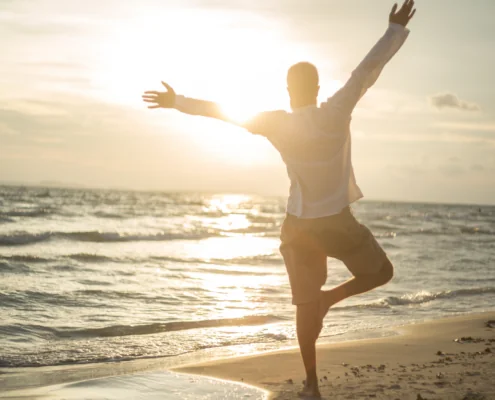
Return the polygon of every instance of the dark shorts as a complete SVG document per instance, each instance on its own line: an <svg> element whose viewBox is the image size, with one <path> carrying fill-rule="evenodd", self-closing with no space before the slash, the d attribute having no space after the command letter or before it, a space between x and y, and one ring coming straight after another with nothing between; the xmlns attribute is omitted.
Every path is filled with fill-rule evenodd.
<svg viewBox="0 0 495 400"><path fill-rule="evenodd" d="M318 300L321 287L325 284L327 277L327 256L341 260L354 276L377 274L388 260L386 255L368 228L357 221L352 214L349 207L347 207L337 215L313 219L300 219L288 213L282 227L280 250L283 256L287 270L293 296L292 303L296 305Z"/></svg>

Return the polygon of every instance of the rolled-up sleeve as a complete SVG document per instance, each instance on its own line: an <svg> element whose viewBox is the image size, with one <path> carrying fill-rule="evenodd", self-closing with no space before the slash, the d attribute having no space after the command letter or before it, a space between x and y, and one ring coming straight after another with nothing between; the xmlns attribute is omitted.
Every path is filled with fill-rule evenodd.
<svg viewBox="0 0 495 400"><path fill-rule="evenodd" d="M363 60L353 72L351 77L343 87L323 104L320 107L340 113L343 117L351 114L357 103L370 87L375 83L384 67L403 45L409 34L409 30L399 24L391 23L384 35L375 45Z"/></svg>

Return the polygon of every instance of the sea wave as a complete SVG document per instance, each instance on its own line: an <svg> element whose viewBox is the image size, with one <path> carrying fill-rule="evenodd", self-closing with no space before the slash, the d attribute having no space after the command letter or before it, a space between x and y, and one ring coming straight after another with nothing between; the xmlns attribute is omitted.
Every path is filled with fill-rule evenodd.
<svg viewBox="0 0 495 400"><path fill-rule="evenodd" d="M399 231L395 234L402 236L435 236L446 235L450 236L461 235L486 235L491 236L495 235L495 230L486 229L475 226L448 226L443 228L421 229L405 231Z"/></svg>
<svg viewBox="0 0 495 400"><path fill-rule="evenodd" d="M230 265L250 265L254 266L261 265L283 265L283 259L277 254L271 254L269 255L263 255L240 257L227 258L223 259L211 258L206 259L194 258L181 258L165 256L154 256L150 258L159 261L169 261L175 263L199 264Z"/></svg>
<svg viewBox="0 0 495 400"><path fill-rule="evenodd" d="M52 240L61 239L84 242L95 242L99 243L112 242L153 241L191 240L198 240L216 236L214 233L170 233L166 232L145 234L131 234L115 232L85 231L75 232L51 232L34 233L18 232L0 235L0 246L16 246L27 245Z"/></svg>
<svg viewBox="0 0 495 400"><path fill-rule="evenodd" d="M23 245L32 244L44 241L50 239L50 233L40 233L36 234L30 233L14 233L12 234L8 234L0 235L0 246L8 246Z"/></svg>
<svg viewBox="0 0 495 400"><path fill-rule="evenodd" d="M477 227L471 227L467 226L459 227L453 227L451 226L442 228L420 229L405 229L403 228L381 232L375 226L375 230L371 225L370 227L374 233L375 237L380 238L394 238L398 236L447 236L470 235L482 235L491 236L495 235L495 230Z"/></svg>
<svg viewBox="0 0 495 400"><path fill-rule="evenodd" d="M164 295L114 290L92 289L85 289L62 293L57 293L27 290L29 291L0 292L0 308L14 308L33 305L50 306L54 305L75 308L100 306L104 303L106 308L121 308L124 302L134 301L166 305L174 305L181 304L184 300L184 295L170 294ZM357 309L370 309L389 308L421 304L438 300L462 297L495 294L495 287L472 288L433 292L424 291L396 296L391 296L366 303L360 303L347 306L337 306L332 308L333 311L343 311ZM5 269L7 273L30 273L30 268L23 264L12 265L0 262L0 272ZM201 272L235 275L253 275L252 271L221 271L213 269L208 269ZM276 294L280 295L278 287L265 287L258 290L260 296ZM202 288L190 287L183 290L197 293L206 291ZM94 285L106 285L104 281L92 281ZM264 273L254 271L254 275L263 275Z"/></svg>
<svg viewBox="0 0 495 400"><path fill-rule="evenodd" d="M71 232L55 231L39 232L35 233L23 231L17 231L6 233L0 235L0 246L18 246L27 245L54 240L67 240L83 242L109 243L114 242L153 241L196 240L222 236L222 232L214 229L203 229L205 230L194 232L178 232L136 233L95 231L77 231ZM401 231L393 232L375 232L375 236L379 238L394 238L397 236L408 236L471 235L480 235L480 241L482 236L495 236L495 231L487 228L473 227L456 227L458 228ZM251 228L235 231L230 231L229 234L260 234L265 237L278 237L280 232L273 230L268 230L263 227L252 226Z"/></svg>
<svg viewBox="0 0 495 400"><path fill-rule="evenodd" d="M480 288L476 288L453 290L434 292L422 291L417 293L405 295L400 297L395 297L393 296L383 299L382 302L394 306L395 306L426 303L427 302L439 299L447 299L457 297L461 297L490 294L495 294L495 287L484 287Z"/></svg>
<svg viewBox="0 0 495 400"><path fill-rule="evenodd" d="M72 292L69 294L37 291L29 290L24 291L16 290L18 291L4 292L0 292L0 309L5 308L14 308L30 306L46 306L79 307L81 308L94 307L98 305L97 299L84 298L84 302ZM108 308L117 308L120 306L114 305L104 305Z"/></svg>
<svg viewBox="0 0 495 400"><path fill-rule="evenodd" d="M49 208L38 208L40 209L35 209L21 210L23 209L16 210L16 209L4 212L0 212L0 217L4 218L15 217L28 217L32 218L41 217L45 217L52 214L53 210Z"/></svg>
<svg viewBox="0 0 495 400"><path fill-rule="evenodd" d="M123 214L116 213L114 212L110 212L98 211L93 214L93 215L100 218L113 219L123 219L127 217L127 215Z"/></svg>
<svg viewBox="0 0 495 400"><path fill-rule="evenodd" d="M75 253L60 256L56 258L49 258L30 255L22 255L0 256L0 262L10 263L14 265L16 263L37 264L59 262L69 259L86 264L111 263L147 263L151 261L155 261L159 263L165 262L173 264L204 265L231 266L237 265L244 266L277 266L283 264L283 260L279 254L272 254L220 259L210 258L206 259L196 258L186 258L167 256L152 256L148 258L131 257L125 256L121 257L109 256L92 253ZM257 270L244 271L234 271L230 269L209 270L209 272L229 274L258 274ZM76 265L59 265L60 269L78 269ZM206 269L201 272L208 272ZM262 274L266 274L265 270Z"/></svg>
<svg viewBox="0 0 495 400"><path fill-rule="evenodd" d="M67 256L69 258L77 261L84 262L105 262L116 261L110 257L105 256L101 255L85 253L78 253L76 254L71 254Z"/></svg>
<svg viewBox="0 0 495 400"><path fill-rule="evenodd" d="M0 326L0 334L8 336L30 336L49 340L58 339L83 339L109 337L117 337L137 335L146 335L195 329L241 326L248 326L263 325L282 321L283 320L273 315L261 315L259 316L247 316L242 318L220 319L193 321L183 321L137 325L117 325L98 328L76 329L64 329L32 324L16 324Z"/></svg>
<svg viewBox="0 0 495 400"><path fill-rule="evenodd" d="M28 290L24 291L20 290L0 292L0 309L5 308L14 308L30 306L34 305L39 306L54 306L73 308L81 308L102 307L116 309L126 307L126 303L131 301L144 302L153 304L168 305L174 306L182 304L185 298L185 294L176 295L168 293L163 295L155 294L155 295L144 292L121 291L117 290L89 289L78 290L58 293L45 291ZM184 287L184 290L189 290L199 293L207 290L200 288L189 288Z"/></svg>
<svg viewBox="0 0 495 400"><path fill-rule="evenodd" d="M125 325L121 325L99 328L65 331L58 331L56 335L60 338L79 338L128 336L133 335L145 335L194 329L223 327L236 326L262 325L279 321L280 319L272 315L266 315L264 316L249 316L241 318L223 319L192 321L183 321L164 323L157 323L133 326Z"/></svg>
<svg viewBox="0 0 495 400"><path fill-rule="evenodd" d="M396 306L405 306L425 303L436 300L479 295L491 294L495 294L495 287L482 287L480 288L474 288L454 290L434 292L422 291L404 295L399 297L393 296L386 297L373 302L357 304L348 306L338 307L331 308L335 311L339 311L354 309L365 309L388 308Z"/></svg>
<svg viewBox="0 0 495 400"><path fill-rule="evenodd" d="M0 261L0 274L8 273L11 274L27 274L31 272L31 271L30 267L22 263L12 263Z"/></svg>
<svg viewBox="0 0 495 400"><path fill-rule="evenodd" d="M43 257L31 255L12 255L10 256L4 256L0 257L0 259L8 261L16 262L37 263L43 263L51 261L52 260L44 257Z"/></svg>
<svg viewBox="0 0 495 400"><path fill-rule="evenodd" d="M227 276L238 276L236 275L242 276L246 275L255 276L266 276L268 272L260 270L256 271L251 270L249 271L242 271L230 269L225 270L225 269L206 268L202 268L199 272L203 273L212 274L217 274Z"/></svg>

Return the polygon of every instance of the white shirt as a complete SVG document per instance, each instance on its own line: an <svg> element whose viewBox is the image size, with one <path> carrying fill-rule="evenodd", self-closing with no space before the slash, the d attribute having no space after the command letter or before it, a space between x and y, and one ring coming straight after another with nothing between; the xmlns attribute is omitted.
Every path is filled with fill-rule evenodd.
<svg viewBox="0 0 495 400"><path fill-rule="evenodd" d="M265 136L280 153L286 165L291 184L287 207L288 213L303 219L324 217L339 213L345 207L363 197L362 193L357 184L352 166L350 124L352 111L359 100L376 81L385 65L401 47L409 34L409 30L400 25L391 23L383 36L354 71L351 77L343 87L319 107L313 106L296 109L291 113L284 111L273 111L260 113L248 122L241 125L253 133ZM185 113L216 118L231 122L221 111L219 106L212 102L176 96L175 108Z"/></svg>

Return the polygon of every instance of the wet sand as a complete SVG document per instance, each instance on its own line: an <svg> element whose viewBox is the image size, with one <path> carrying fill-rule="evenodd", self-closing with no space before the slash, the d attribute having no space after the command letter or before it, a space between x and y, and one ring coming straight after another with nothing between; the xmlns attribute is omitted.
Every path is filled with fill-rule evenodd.
<svg viewBox="0 0 495 400"><path fill-rule="evenodd" d="M378 338L319 345L317 350L320 390L324 399L344 399L431 400L435 399L472 400L495 400L495 311L436 320L392 329L397 335ZM0 398L12 400L42 399L46 400L79 399L181 399L228 400L249 398L254 400L267 398L279 400L298 399L297 393L302 387L304 372L298 348L191 364L171 369L164 360L114 363L99 365L63 366L33 371L27 375L6 373L0 380Z"/></svg>
<svg viewBox="0 0 495 400"><path fill-rule="evenodd" d="M455 317L406 326L398 329L399 335L384 338L320 345L317 350L320 389L323 399L392 399L408 400L457 399L468 400L495 399L495 312ZM297 393L302 387L304 372L298 349L256 355L209 362L180 368L176 371L194 374L201 374L249 384L268 390L272 400L298 399Z"/></svg>

